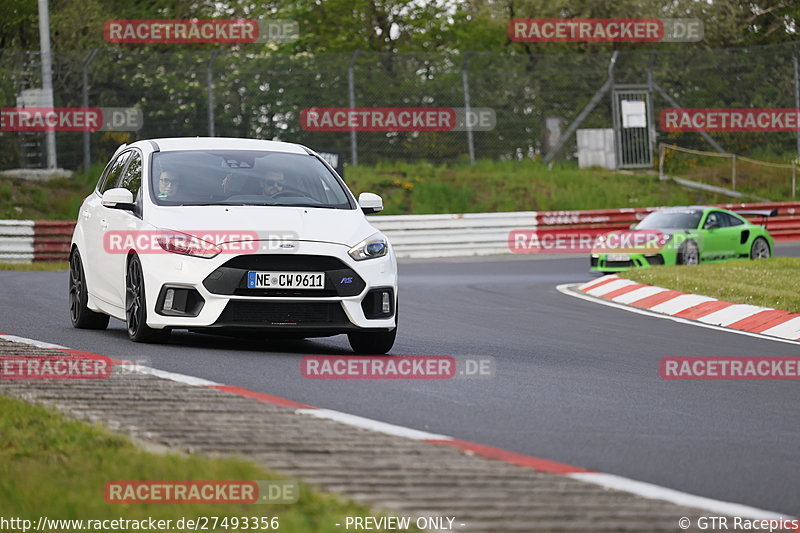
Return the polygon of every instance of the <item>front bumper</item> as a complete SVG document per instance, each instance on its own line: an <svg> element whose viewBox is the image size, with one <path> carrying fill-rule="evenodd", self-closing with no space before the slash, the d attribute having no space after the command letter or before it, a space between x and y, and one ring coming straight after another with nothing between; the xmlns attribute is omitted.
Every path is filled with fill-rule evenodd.
<svg viewBox="0 0 800 533"><path fill-rule="evenodd" d="M607 273L614 272L619 272L635 268L645 268L653 266L672 265L676 264L676 255L673 253L661 253L632 253L622 254L594 253L590 254L590 270ZM609 258L609 256L618 256L614 257Z"/></svg>
<svg viewBox="0 0 800 533"><path fill-rule="evenodd" d="M283 250L254 254L221 254L211 259L196 258L174 254L153 254L140 256L145 277L148 325L155 329L169 328L176 329L231 331L269 331L324 336L366 329L390 330L396 327L397 267L393 249L384 257L357 262L348 255L346 246L319 242L293 241L295 248L290 254ZM247 289L244 279L248 270L325 272L325 286L323 290ZM181 289L172 295L190 294L189 303L181 304L195 316L185 316L164 310L165 291L170 288ZM384 290L391 293L391 314L374 318L369 303L374 290Z"/></svg>

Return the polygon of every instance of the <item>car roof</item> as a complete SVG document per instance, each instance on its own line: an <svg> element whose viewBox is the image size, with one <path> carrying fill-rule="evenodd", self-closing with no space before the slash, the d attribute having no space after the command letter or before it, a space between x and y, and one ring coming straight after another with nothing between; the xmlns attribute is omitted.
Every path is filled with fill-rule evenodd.
<svg viewBox="0 0 800 533"><path fill-rule="evenodd" d="M673 212L696 211L703 211L710 208L707 206L702 206L695 205L691 206L672 206L661 208L654 212Z"/></svg>
<svg viewBox="0 0 800 533"><path fill-rule="evenodd" d="M249 150L268 151L308 155L307 149L303 146L298 144L278 141L238 138L216 137L177 137L175 138L161 138L141 140L135 144L156 144L160 152L192 150Z"/></svg>

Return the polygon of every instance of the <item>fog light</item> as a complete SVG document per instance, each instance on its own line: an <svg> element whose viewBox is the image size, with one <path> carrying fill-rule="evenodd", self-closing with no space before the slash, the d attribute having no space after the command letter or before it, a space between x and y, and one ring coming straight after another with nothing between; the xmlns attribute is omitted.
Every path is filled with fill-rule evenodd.
<svg viewBox="0 0 800 533"><path fill-rule="evenodd" d="M383 292L382 295L382 313L388 314L391 310L390 299L390 293L388 292Z"/></svg>
<svg viewBox="0 0 800 533"><path fill-rule="evenodd" d="M168 310L172 310L173 306L174 299L175 293L174 289L167 289L164 302L163 309Z"/></svg>

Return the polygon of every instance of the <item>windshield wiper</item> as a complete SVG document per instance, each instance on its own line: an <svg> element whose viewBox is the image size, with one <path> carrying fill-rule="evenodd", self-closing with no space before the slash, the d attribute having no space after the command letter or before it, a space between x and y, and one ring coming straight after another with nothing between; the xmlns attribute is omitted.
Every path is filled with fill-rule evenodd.
<svg viewBox="0 0 800 533"><path fill-rule="evenodd" d="M242 206L251 205L241 202L213 202L209 203L199 203L177 204L183 206ZM260 203L255 205L261 205Z"/></svg>
<svg viewBox="0 0 800 533"><path fill-rule="evenodd" d="M293 207L307 207L329 209L338 209L336 206L324 204L299 203L288 204L282 203L277 204L267 204L272 206Z"/></svg>

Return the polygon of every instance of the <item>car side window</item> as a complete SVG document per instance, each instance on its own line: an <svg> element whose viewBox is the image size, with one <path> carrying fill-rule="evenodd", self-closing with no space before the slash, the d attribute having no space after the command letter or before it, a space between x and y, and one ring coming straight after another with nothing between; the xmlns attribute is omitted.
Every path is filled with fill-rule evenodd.
<svg viewBox="0 0 800 533"><path fill-rule="evenodd" d="M723 223L721 219L722 213L718 212L712 211L707 216L706 220L704 224L704 229L709 229L713 227L723 227Z"/></svg>
<svg viewBox="0 0 800 533"><path fill-rule="evenodd" d="M108 190L116 187L122 172L128 159L132 153L132 151L126 151L119 155L116 159L110 166L103 184L100 190L101 194Z"/></svg>
<svg viewBox="0 0 800 533"><path fill-rule="evenodd" d="M726 213L720 213L724 218L723 226L728 227L732 227L742 225L744 224L744 221L737 217Z"/></svg>
<svg viewBox="0 0 800 533"><path fill-rule="evenodd" d="M138 152L134 152L122 177L119 186L128 190L133 194L134 199L138 198L141 186L142 176L142 158Z"/></svg>

